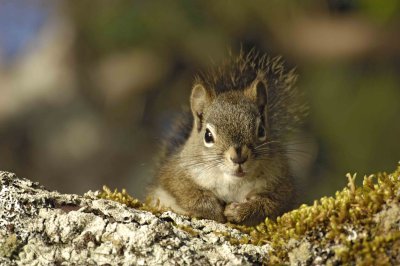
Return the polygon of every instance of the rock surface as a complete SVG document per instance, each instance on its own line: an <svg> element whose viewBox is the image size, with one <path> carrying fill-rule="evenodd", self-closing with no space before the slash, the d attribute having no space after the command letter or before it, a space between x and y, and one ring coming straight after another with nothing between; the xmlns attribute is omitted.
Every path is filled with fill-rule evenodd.
<svg viewBox="0 0 400 266"><path fill-rule="evenodd" d="M123 204L98 198L95 192L89 192L83 196L64 194L47 190L38 184L8 172L0 172L0 265L49 265L53 264L102 265L258 265L266 258L271 249L269 245L257 246L248 244L236 245L230 243L229 239L246 237L243 233L228 226L207 220L196 220L170 212L157 216L151 213L130 208Z"/></svg>

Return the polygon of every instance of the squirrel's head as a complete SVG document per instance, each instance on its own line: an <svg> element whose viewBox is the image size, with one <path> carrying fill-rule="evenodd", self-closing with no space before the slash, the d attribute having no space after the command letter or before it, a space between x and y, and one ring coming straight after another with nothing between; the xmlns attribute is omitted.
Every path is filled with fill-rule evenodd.
<svg viewBox="0 0 400 266"><path fill-rule="evenodd" d="M257 77L250 85L242 89L223 92L218 95L200 83L195 84L192 90L190 102L192 112L194 119L193 137L195 138L197 148L204 160L208 162L209 164L219 168L223 173L233 176L244 177L251 174L257 166L261 159L265 158L268 154L266 149L269 139L267 103L268 102L267 85L263 78Z"/></svg>

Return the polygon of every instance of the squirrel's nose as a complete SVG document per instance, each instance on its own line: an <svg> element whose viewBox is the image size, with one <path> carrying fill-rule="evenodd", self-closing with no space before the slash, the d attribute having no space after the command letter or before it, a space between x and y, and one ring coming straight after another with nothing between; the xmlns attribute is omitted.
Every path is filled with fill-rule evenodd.
<svg viewBox="0 0 400 266"><path fill-rule="evenodd" d="M240 147L233 147L233 149L231 149L230 156L230 160L235 164L241 164L245 163L248 157L243 155L242 148Z"/></svg>
<svg viewBox="0 0 400 266"><path fill-rule="evenodd" d="M236 145L230 147L225 154L226 155L226 159L234 164L244 164L248 159L250 155L249 151L246 145L242 146L236 146Z"/></svg>
<svg viewBox="0 0 400 266"><path fill-rule="evenodd" d="M247 160L247 155L246 157L238 156L233 156L235 157L230 157L230 160L235 164L242 164L246 162Z"/></svg>

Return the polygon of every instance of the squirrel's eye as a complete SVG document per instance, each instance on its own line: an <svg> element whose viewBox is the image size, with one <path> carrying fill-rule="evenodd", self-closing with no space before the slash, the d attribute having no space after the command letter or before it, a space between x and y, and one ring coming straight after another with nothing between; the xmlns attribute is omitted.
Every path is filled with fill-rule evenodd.
<svg viewBox="0 0 400 266"><path fill-rule="evenodd" d="M211 147L214 143L214 139L213 135L209 129L207 128L205 132L204 138L204 142L207 147Z"/></svg>
<svg viewBox="0 0 400 266"><path fill-rule="evenodd" d="M266 133L264 125L260 124L259 125L257 134L259 141L265 141L266 139Z"/></svg>

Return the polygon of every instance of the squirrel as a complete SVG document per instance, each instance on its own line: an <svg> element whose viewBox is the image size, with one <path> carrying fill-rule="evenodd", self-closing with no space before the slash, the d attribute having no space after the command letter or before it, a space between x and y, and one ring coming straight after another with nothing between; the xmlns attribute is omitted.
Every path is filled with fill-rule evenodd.
<svg viewBox="0 0 400 266"><path fill-rule="evenodd" d="M171 136L166 138L162 155L155 177L155 181L149 190L148 197L150 204L156 207L168 208L178 213L195 217L252 226L259 224L267 217L274 218L291 209L296 197L292 173L289 169L289 160L285 149L286 145L285 136L298 126L307 112L307 106L298 100L301 95L296 86L297 75L294 70L287 71L281 58L261 55L253 50L246 54L242 49L237 57L232 55L219 67L215 67L197 76L193 85L190 98L190 111L184 112L173 128Z"/></svg>

